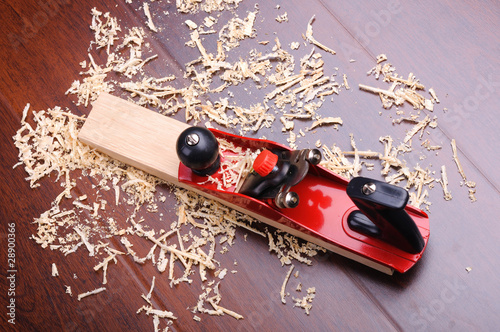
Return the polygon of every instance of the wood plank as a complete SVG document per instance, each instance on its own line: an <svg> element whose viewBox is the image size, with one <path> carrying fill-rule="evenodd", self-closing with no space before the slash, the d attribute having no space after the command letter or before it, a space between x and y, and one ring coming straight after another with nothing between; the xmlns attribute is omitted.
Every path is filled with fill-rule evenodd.
<svg viewBox="0 0 500 332"><path fill-rule="evenodd" d="M177 120L171 119L165 116L109 94L102 93L93 105L92 110L79 133L79 140L116 159L145 171L171 183L178 185L177 178L179 163L176 151L176 141L181 132L190 126Z"/></svg>

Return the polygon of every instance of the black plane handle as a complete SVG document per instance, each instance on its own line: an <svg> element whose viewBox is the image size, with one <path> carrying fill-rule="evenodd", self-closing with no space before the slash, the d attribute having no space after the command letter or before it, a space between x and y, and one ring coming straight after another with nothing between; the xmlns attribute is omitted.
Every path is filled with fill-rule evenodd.
<svg viewBox="0 0 500 332"><path fill-rule="evenodd" d="M405 210L409 197L408 191L402 188L383 182L363 177L356 177L351 180L348 185L346 191L359 210L351 213L348 218L348 223L350 228L361 233L378 238L395 246L400 249L410 253L421 253L425 246L425 242L419 230L414 221Z"/></svg>

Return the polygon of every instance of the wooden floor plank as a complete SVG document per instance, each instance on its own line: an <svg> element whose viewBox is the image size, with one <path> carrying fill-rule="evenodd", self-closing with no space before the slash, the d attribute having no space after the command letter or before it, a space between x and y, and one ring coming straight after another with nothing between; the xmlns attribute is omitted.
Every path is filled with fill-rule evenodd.
<svg viewBox="0 0 500 332"><path fill-rule="evenodd" d="M413 72L427 88L434 87L441 101L430 115L438 117L438 129L429 129L422 137L444 147L437 153L419 153L419 139L412 142L416 152L406 157L408 164L430 167L438 178L441 165L446 165L453 198L451 202L444 201L439 184L430 192L431 239L423 259L406 274L389 277L333 254L321 254L313 259L312 267L294 262L299 278L291 277L288 289L293 297L303 297L307 287L317 287L310 316L292 305L292 296L282 305L279 291L287 270L269 250L267 239L238 228L236 244L225 254L219 256L221 266L234 266L235 274L229 273L221 283L222 305L244 315L242 322L228 316L218 317L200 315L202 322L195 322L187 308L196 304L202 284L195 275L191 285L181 284L170 289L169 282L150 264L138 265L128 256L122 256L109 269L105 293L77 301L77 294L102 286L102 273L92 270L98 262L81 248L74 254L63 256L60 252L43 249L29 237L37 231L32 221L49 208L53 200L63 189L53 176L41 181L40 188L30 189L23 167L11 168L18 160L12 137L20 126L23 109L28 101L36 111L62 105L77 114L88 114L89 108L74 105L74 96L64 95L81 70L79 63L91 53L99 64L106 60L105 53L87 49L94 36L89 27L92 7L118 17L122 29L140 25L147 31L151 54L158 54L158 59L147 65L147 75L159 77L175 74L178 88L190 83L183 76L184 64L199 57L199 50L184 45L189 39L189 29L182 23L188 18L200 23L207 14L184 15L175 12L175 3L151 2L150 7L160 33L148 32L141 2L126 3L119 1L74 1L42 2L23 0L0 3L0 17L5 33L0 36L0 113L1 177L0 214L2 234L8 234L8 224L15 223L17 273L14 296L7 295L9 275L6 263L1 263L3 316L11 297L16 301L16 326L23 330L51 329L62 330L153 330L152 317L135 313L145 302L139 295L149 292L152 276L156 276L156 285L152 300L156 307L173 311L179 317L170 328L174 330L381 330L494 330L498 325L500 268L497 263L500 235L497 225L500 178L495 166L498 162L498 67L500 5L493 1L467 3L422 1L416 2L351 1L340 4L323 1L291 1L284 3L261 2L256 22L257 38L242 41L239 48L227 53L231 61L248 57L250 51L269 53L276 37L295 57L297 68L300 57L314 48L303 39L309 21L314 14L314 38L338 52L335 56L321 51L329 76L334 74L340 83L345 73L351 88L327 99L320 112L322 116L341 116L344 123L338 130L324 127L297 140L300 147L311 147L318 139L330 146L336 144L345 150L351 149L349 134L353 133L358 149L382 151L379 136L403 137L412 124L393 125L392 120L399 117L395 109L383 110L378 96L357 89L359 83L387 88L387 84L365 74L375 63L375 56L384 52L401 76ZM262 101L271 88L256 89L251 81L229 88L235 96L229 100L245 107ZM175 201L166 185L157 189L168 198L159 211L163 217L141 211L146 223L156 226L175 220ZM477 181L477 202L471 204L454 163L449 142L454 137L459 147L459 157L469 180ZM281 124L277 120L271 129L248 135L262 136L286 144L287 136L281 133ZM82 175L72 198L94 192L95 179ZM123 204L105 214L126 222L133 209ZM255 9L254 3L243 1L235 12L242 18ZM208 51L215 52L217 36L207 35L201 40ZM210 14L219 18L219 27L234 14L226 11ZM136 242L133 248L144 257L149 249L148 244ZM7 246L2 235L1 261L7 262ZM60 277L51 277L51 263L57 263ZM274 19L286 11L289 21L280 24ZM114 200L113 190L98 193L110 201ZM126 99L128 94L117 87L113 94ZM291 52L290 42L300 42L299 50ZM112 246L124 248L118 239L110 239ZM73 297L65 293L65 285L72 285ZM299 281L304 285L301 293L293 290ZM407 105L399 109L409 115L413 110ZM362 175L381 178L376 170ZM204 102L218 100L216 96L204 97ZM297 130L310 125L297 122ZM184 114L179 113L174 117L183 121ZM10 326L5 318L1 326Z"/></svg>

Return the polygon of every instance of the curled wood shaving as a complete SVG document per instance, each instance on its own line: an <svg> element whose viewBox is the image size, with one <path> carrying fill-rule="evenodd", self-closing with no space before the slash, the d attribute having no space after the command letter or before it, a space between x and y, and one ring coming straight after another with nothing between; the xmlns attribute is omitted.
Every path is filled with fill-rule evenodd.
<svg viewBox="0 0 500 332"><path fill-rule="evenodd" d="M78 96L78 100L77 105L83 104L88 107L89 102L94 101L101 92L110 92L114 91L114 84L108 78L108 74L113 71L130 78L140 72L145 64L158 57L154 55L142 60L142 50L145 35L143 29L134 27L124 36L121 44L117 46L115 52L111 52L110 48L118 38L117 35L121 29L115 24L102 24L100 17L101 13L93 10L93 24L90 28L95 31L95 36L97 48L107 46L107 60L105 66L97 65L90 53L89 56L88 71L80 73L84 76L82 82L75 80L65 94L74 94ZM125 58L120 55L125 49L129 49L129 57ZM107 12L104 17L107 17L109 22L115 22L116 18L111 18Z"/></svg>
<svg viewBox="0 0 500 332"><path fill-rule="evenodd" d="M348 179L351 177L354 172L354 166L344 155L342 151L338 146L334 146L330 149L325 145L322 146L323 154L323 158L320 164L321 165L338 174Z"/></svg>
<svg viewBox="0 0 500 332"><path fill-rule="evenodd" d="M117 33L122 30L118 24L117 18L111 17L109 12L103 14L94 7L91 11L92 17L92 22L89 28L94 31L94 42L97 46L97 48L105 48L107 53L110 54L111 47L118 38Z"/></svg>
<svg viewBox="0 0 500 332"><path fill-rule="evenodd" d="M378 56L377 54L376 61L377 59L377 64L381 63L382 62L387 60L387 56L384 54L379 54Z"/></svg>
<svg viewBox="0 0 500 332"><path fill-rule="evenodd" d="M238 192L238 188L242 183L243 180L251 170L253 163L259 152L260 151L253 151L250 149L243 149L240 147L236 147L233 143L223 139L219 139L220 154L223 158L221 165L222 181L221 186L226 188L235 187L235 192Z"/></svg>
<svg viewBox="0 0 500 332"><path fill-rule="evenodd" d="M319 42L313 37L313 32L312 23L313 23L315 19L315 15L313 15L309 21L307 27L306 31L305 38L308 42L315 45L321 49L325 51L335 55L336 53L335 51Z"/></svg>
<svg viewBox="0 0 500 332"><path fill-rule="evenodd" d="M107 75L112 69L111 67L102 68L95 63L91 55L89 54L89 59L90 59L88 71L80 74L87 75L82 82L75 80L65 94L76 94L78 97L77 105L84 104L86 108L90 101L94 101L101 92L110 92L114 90L113 85L106 81Z"/></svg>
<svg viewBox="0 0 500 332"><path fill-rule="evenodd" d="M258 10L248 13L247 17L243 20L237 17L232 18L219 32L219 38L223 43L225 50L228 51L234 48L239 46L240 41L246 38L255 38L255 30L253 27L256 17Z"/></svg>
<svg viewBox="0 0 500 332"><path fill-rule="evenodd" d="M294 259L304 264L311 265L312 261L307 257L313 257L320 251L325 251L325 249L309 242L299 243L297 238L281 231L277 231L273 234L268 232L267 235L269 242L269 251L276 253L282 265L290 265Z"/></svg>

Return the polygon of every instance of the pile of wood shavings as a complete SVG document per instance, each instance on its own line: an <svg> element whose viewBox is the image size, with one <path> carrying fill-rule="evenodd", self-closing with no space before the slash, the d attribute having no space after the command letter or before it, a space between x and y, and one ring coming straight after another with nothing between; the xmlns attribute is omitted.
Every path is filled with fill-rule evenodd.
<svg viewBox="0 0 500 332"><path fill-rule="evenodd" d="M407 180L406 189L414 188L415 192L410 192L410 204L419 207L423 204L427 204L427 209L430 204L427 200L428 192L424 187L428 186L431 190L435 181L441 184L443 188L443 196L446 201L453 199L448 187L448 178L445 165L441 165L441 179L433 178L429 169L424 170L418 166L412 171L398 158L398 154L403 154L412 151L411 144L412 139L420 133L419 140L423 137L426 128L434 129L438 126L436 115L431 119L430 115L425 115L424 119L420 119L420 110L427 110L431 112L434 110L434 105L440 103L434 88L429 89L430 98L426 98L416 91L425 90L425 86L416 79L414 73L409 73L407 80L398 75L394 66L387 62L386 54L380 54L377 58L377 64L366 74L374 75L376 79L383 77L383 81L391 84L390 88L386 90L361 84L358 86L363 90L378 94L384 108L388 109L394 105L399 106L407 102L419 113L393 120L394 125L404 122L414 123L413 127L409 130L400 145L396 149L392 148L393 139L388 136L382 139L386 147L383 155L368 151L364 152L364 157L371 158L378 158L383 161L384 168L382 172L387 182L395 184L404 179ZM469 199L475 203L476 183L467 180L457 156L456 142L452 138L451 143L453 157L463 181L469 192ZM443 147L437 145L431 145L428 139L420 144L429 151L439 150ZM397 170L396 174L388 177L388 172L391 168ZM360 155L355 151L349 152L349 154ZM403 110L396 113L402 114ZM388 152L388 148L393 151Z"/></svg>
<svg viewBox="0 0 500 332"><path fill-rule="evenodd" d="M145 34L143 29L135 27L129 30L127 34L122 38L122 43L113 50L111 48L119 39L118 34L121 29L117 22L116 18L111 17L109 13L103 13L98 11L94 8L91 13L92 15L92 24L90 27L94 32L95 38L96 49L106 48L107 59L105 65L98 65L91 54L88 54L89 60L88 65L85 60L81 64L83 68L88 67L88 71L80 73L84 77L82 81L75 80L65 94L75 94L78 98L78 105L83 104L87 107L89 103L95 100L100 92L109 92L114 91L115 85L108 77L108 74L112 72L131 78L142 70L144 65L158 56L154 55L147 58L143 59L143 49ZM129 54L128 57L121 55L128 50ZM102 18L106 19L104 22Z"/></svg>
<svg viewBox="0 0 500 332"><path fill-rule="evenodd" d="M300 307L304 309L306 314L309 315L312 307L312 302L316 295L316 289L315 287L311 287L307 289L307 294L302 298L294 298L294 307Z"/></svg>
<svg viewBox="0 0 500 332"><path fill-rule="evenodd" d="M293 259L305 264L310 265L312 264L311 260L307 257L314 257L320 252L326 252L326 249L312 243L298 240L297 238L287 233L279 230L273 233L275 234L267 233L269 244L269 252L276 252L276 253L282 265L290 265Z"/></svg>
<svg viewBox="0 0 500 332"><path fill-rule="evenodd" d="M424 169L418 165L411 169L401 157L403 155L412 151L411 146L403 142L396 146L394 146L392 137L388 136L380 137L380 141L384 146L383 152L379 152L368 150L364 151L357 148L351 133L351 141L352 151L343 151L338 147L334 145L331 149L324 145L322 146L324 159L321 163L321 165L349 179L360 175L364 163L368 170L373 169L373 165L367 163L366 160L379 160L382 168L381 173L385 178L386 182L396 185L405 182L404 189L411 190L409 204L419 208L425 207L428 211L431 204L427 199L429 194L428 189L432 189L436 180L429 169ZM354 157L352 162L346 157Z"/></svg>
<svg viewBox="0 0 500 332"><path fill-rule="evenodd" d="M107 191L114 189L117 205L120 201L120 192L126 192L129 196L124 198L127 204L134 205L136 209L145 204L153 204L157 184L163 183L159 179L132 167L128 166L92 149L78 140L77 136L84 119L58 107L45 111L33 112L34 129L26 119L29 111L29 104L24 110L21 122L21 127L13 138L15 146L19 149L19 163L13 167L24 165L24 169L28 174L27 178L32 188L40 187L39 180L57 173L56 182L60 182L64 189L54 200L51 208L34 221L38 224L37 234L32 237L44 248L58 249L67 254L75 251L78 246L85 245L92 257L96 249L88 241L92 233L99 231L92 227L95 221L99 219L99 214L109 203L101 199L89 204L87 195L83 195L73 200L69 208L61 209L62 202L73 198L72 190L77 186L77 179L71 175L74 171L80 170L82 175L88 175L97 181L99 190ZM64 226L75 229L63 238L57 236L57 226ZM91 220L86 223L77 223L83 210L91 214ZM111 229L113 221L108 219Z"/></svg>
<svg viewBox="0 0 500 332"><path fill-rule="evenodd" d="M221 269L217 270L216 247L220 247L219 253L224 254L234 244L237 226L266 238L266 234L252 226L255 220L213 201L204 199L186 190L176 190L175 194L179 203L178 220L171 223L169 230L156 230L143 225L143 219L137 219L134 212L130 215L126 224L119 223L111 218L101 218L101 211L110 210L114 203L101 201L89 202L91 193L76 198L70 210L60 207L71 201L73 188L77 186L73 173L77 170L96 178L102 190L129 191L136 212L145 203L162 201L153 195L160 180L127 166L91 149L77 140L78 131L84 119L57 108L47 111L33 112L35 129L26 120L29 110L28 105L23 112L22 127L14 138L16 146L20 152L20 165L24 165L32 187L39 187L39 181L55 172L65 179L65 189L54 201L52 207L35 220L39 231L31 237L44 248L59 250L67 256L83 248L92 256L101 260L93 267L96 272L102 272L102 285L107 284L108 270L112 263L117 264L117 255L129 255L138 265L149 262L157 267L159 273L167 273L172 287L181 282L192 282L192 275L196 266L200 279L208 285L213 284L214 280L210 281L206 270L211 270L222 279ZM302 260L300 254L308 250L298 247L296 238L286 235L286 243L280 242L272 248L286 251L285 247L292 246L298 248L288 250L291 254L286 260L287 265L294 259ZM199 312L223 314L229 314L240 320L242 316L220 306L220 293L216 298L207 298L214 311L204 310L197 304ZM151 244L151 250L143 257L133 250L136 241L145 241ZM145 307L140 310L152 315L156 325L158 318L173 319L169 316L164 316L150 307ZM109 241L113 237L118 238L124 247L114 249ZM115 206L127 198L118 194ZM99 292L82 292L80 299ZM238 181L234 178L228 182L234 185ZM307 255L312 256L316 251L308 251ZM229 150L232 146L225 146L222 151ZM191 230L198 229L199 235ZM180 266L182 271L176 271Z"/></svg>
<svg viewBox="0 0 500 332"><path fill-rule="evenodd" d="M197 30L191 32L190 46L198 48L201 57L187 63L185 77L192 78L193 84L187 88L185 95L199 96L208 93L221 93L228 87L238 85L251 78L260 88L269 85L277 86L274 90L267 94L264 101L248 108L229 105L226 98L221 99L219 103L225 107L217 108L211 105L201 105L199 99L189 103L186 108L186 121L193 119L198 122L205 116L220 125L230 128L239 125L241 134L251 131L256 131L264 127L270 127L275 118L269 111L268 102L274 99L274 106L283 111L287 104L298 107L283 114L280 120L284 123L284 131L292 131L294 127L293 119L315 119L314 125L306 130L311 130L322 125L335 125L342 124L342 120L337 117L322 118L316 111L320 108L326 96L339 93L341 85L335 81L334 75L325 76L324 69L324 62L321 58L321 54L312 51L301 59L301 66L299 75L294 73L294 57L282 47L277 37L270 53L262 54L251 50L248 60L239 59L236 63L229 63L225 52L233 47L227 47L227 41L239 40L249 34L237 33L240 29L227 30L230 25L226 24L219 33L221 37L217 43L217 54L208 53ZM224 83L212 89L211 84L216 73ZM246 28L250 27L249 22L253 23L252 14L257 12L251 12L241 24L247 22ZM239 38L231 37L230 30L234 33ZM233 111L235 118L228 114L229 110ZM290 146L295 147L293 138ZM273 68L275 73L269 73ZM291 132L290 136L297 135Z"/></svg>
<svg viewBox="0 0 500 332"><path fill-rule="evenodd" d="M220 165L222 176L222 180L216 179L210 176L208 180L217 183L218 189L224 189L235 187L235 192L237 192L243 181L250 172L254 161L261 150L244 149L240 146L236 146L231 142L224 139L218 139L219 145L219 150L222 161Z"/></svg>
<svg viewBox="0 0 500 332"><path fill-rule="evenodd" d="M253 12L249 12L245 19L241 19L237 17L233 18L220 30L219 35L219 39L226 51L228 51L234 48L239 46L239 41L248 38L255 38L255 30L253 27L257 14L257 10Z"/></svg>
<svg viewBox="0 0 500 332"><path fill-rule="evenodd" d="M359 84L360 89L378 94L381 100L383 107L387 109L392 107L394 105L399 106L406 102L410 103L414 109L426 109L433 112L434 103L440 103L436 96L434 89L430 89L431 98L426 98L417 91L426 89L418 80L413 73L410 73L406 79L399 76L395 71L397 70L390 63L386 62L387 58L384 54L377 57L377 65L370 70L367 74L370 75L374 75L377 80L382 76L383 81L392 83L390 88L386 90L369 86L363 84Z"/></svg>
<svg viewBox="0 0 500 332"><path fill-rule="evenodd" d="M251 227L252 219L211 201L201 200L199 196L179 189L176 193L180 204L179 211L179 220L170 225L170 231L147 229L141 224L143 220L135 221L134 212L128 219L129 224L119 225L110 218L105 220L100 216L101 210L110 209L111 204L102 200L94 203L86 203L89 199L86 194L76 198L71 209L61 208L73 198L72 189L76 187L76 180L71 174L77 170L96 178L102 190L111 190L110 185L118 192L128 190L137 211L142 204L156 200L154 193L157 185L162 182L158 179L115 161L81 143L77 138L79 128L84 119L57 108L47 111L33 112L35 129L26 120L29 109L29 104L23 112L22 125L14 138L15 144L19 151L20 162L16 166L24 165L32 188L39 186L39 181L55 172L58 176L55 181L63 180L64 191L53 201L52 208L34 220L38 227L37 233L31 237L44 248L59 250L66 255L74 253L81 247L85 248L90 256L105 257L93 269L103 272L103 284L107 284L107 271L110 263L117 263L116 255L129 254L139 265L150 261L158 267L159 272L165 271L168 263L168 273L172 286L182 281L191 282L189 277L193 272L192 267L199 265L200 279L207 280L205 269L215 269L214 258L216 244L222 247L221 254L234 243L235 227L240 226L263 236L266 235ZM131 248L137 239L150 242L152 247L149 253L142 258ZM126 252L111 248L111 244L106 240L112 237L118 237L125 248ZM180 276L175 277L175 261L180 261L184 269ZM178 245L166 245L172 236L178 238ZM194 226L200 230L201 235L195 235L188 230ZM125 200L117 194L117 205ZM79 299L98 292L83 293ZM104 224L109 223L108 227L95 227Z"/></svg>
<svg viewBox="0 0 500 332"><path fill-rule="evenodd" d="M296 148L295 141L297 136L305 136L304 132L294 133L293 119L314 119L313 125L306 130L312 130L319 126L343 124L339 117L330 117L322 118L317 112L326 96L339 93L340 84L334 81L334 74L328 77L324 75L323 62L320 54L313 51L301 59L300 74L293 74L294 61L293 56L283 49L278 39L270 53L264 54L251 50L248 59L241 59L232 63L227 60L226 52L237 46L241 39L255 37L254 23L258 10L249 13L245 19L235 17L231 19L220 29L216 55L208 53L200 38L201 26L190 24L191 40L187 45L198 48L201 57L187 63L185 78L192 78L192 84L179 89L165 83L175 80L174 76L159 78L144 78L140 81L133 81L117 83L110 79L109 74L120 75L130 78L141 72L145 64L157 57L155 54L147 58L142 57L145 34L143 30L138 28L131 29L121 42L118 33L121 29L115 19L94 9L92 29L95 33L97 49L105 48L107 53L107 63L98 65L89 53L89 69L82 73L84 81L75 81L66 93L78 95L78 103L87 106L101 92L115 91L116 84L131 94L131 98L141 106L149 105L159 109L162 114L171 115L184 108L187 122L192 120L195 124L207 117L210 121L226 128L240 127L240 133L244 134L249 131L257 131L264 127L270 128L276 117L269 112L268 101L273 100L278 109L283 110L286 104L298 107L284 113L280 119L284 124L283 131L290 131L289 145ZM215 103L202 103L200 97L205 94L223 92L228 86L240 84L250 78L261 87L271 84L276 86L275 90L268 94L263 102L247 107L236 105L230 105L227 98L221 98ZM211 86L215 75L219 76L223 84L216 87ZM216 20L210 20L209 26L213 29ZM130 54L128 58L121 55L128 49ZM274 64L275 73L270 74ZM115 44L120 44L113 50ZM81 64L86 67L86 61ZM178 7L183 5L178 2Z"/></svg>

